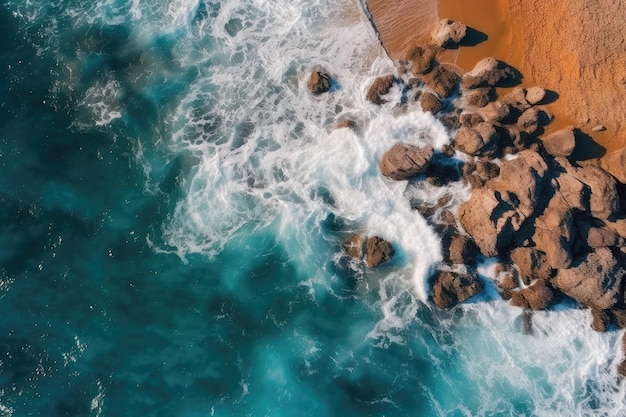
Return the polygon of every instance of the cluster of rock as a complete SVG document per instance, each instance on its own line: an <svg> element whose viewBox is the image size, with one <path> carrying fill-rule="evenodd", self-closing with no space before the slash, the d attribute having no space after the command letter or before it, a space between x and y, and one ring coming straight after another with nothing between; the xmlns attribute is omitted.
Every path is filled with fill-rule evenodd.
<svg viewBox="0 0 626 417"><path fill-rule="evenodd" d="M395 251L391 243L380 237L374 236L368 238L362 234L358 233L352 235L344 242L343 247L344 251L352 258L360 260L364 260L369 268L373 268L392 259L395 253Z"/></svg>
<svg viewBox="0 0 626 417"><path fill-rule="evenodd" d="M611 326L626 328L626 214L622 210L621 191L626 189L626 150L615 152L600 159L577 160L572 155L583 134L577 129L569 128L546 135L543 129L552 121L552 115L542 104L548 99L542 87L516 88L499 98L495 87L515 85L519 78L515 70L503 62L492 58L484 58L468 73L460 75L452 68L438 62L436 57L444 48L460 45L466 33L465 25L445 19L434 28L429 45L414 47L398 65L397 73L379 77L370 85L366 99L377 105L384 104L392 87L398 86L408 101L418 101L421 108L434 114L452 131L456 132L452 145L436 150L430 145L420 147L409 143L397 143L380 160L380 173L393 180L424 180L435 186L443 186L452 181L464 181L473 189L469 199L461 204L456 214L444 207L448 201L444 198L434 206L414 205L431 223L441 238L444 260L430 279L432 302L441 308L450 308L482 292L485 286L475 271L477 254L500 259L495 274L495 282L502 295L512 305L528 310L543 310L569 297L592 311L592 329L603 332ZM363 258L364 237L359 237L360 252L350 252L354 245L345 248L352 257ZM367 246L367 265L373 267L378 257L369 254L371 237ZM626 362L619 367L626 376ZM458 152L468 155L461 159L456 157Z"/></svg>

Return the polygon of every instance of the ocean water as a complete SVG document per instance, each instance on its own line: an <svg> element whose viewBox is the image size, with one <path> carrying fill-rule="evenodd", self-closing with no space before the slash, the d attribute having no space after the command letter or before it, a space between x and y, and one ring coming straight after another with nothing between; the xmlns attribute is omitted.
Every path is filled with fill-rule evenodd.
<svg viewBox="0 0 626 417"><path fill-rule="evenodd" d="M228 0L93 0L5 0L0 6L0 202L0 317L0 416L622 416L626 411L626 388L614 369L622 359L620 332L599 334L589 330L590 314L569 304L533 316L533 335L523 335L520 310L509 307L493 292L451 311L440 311L428 302L427 276L441 258L438 239L425 220L409 208L408 197L437 200L443 191L382 179L376 166L383 152L400 140L439 147L450 141L450 132L428 114L398 109L402 93L394 90L392 102L377 108L363 99L371 79L392 69L357 0ZM384 236L398 249L393 261L371 271L341 254L341 242L352 232ZM307 75L320 65L334 77L333 93L314 98L306 90ZM454 183L452 208L468 197L466 187ZM356 130L332 128L345 117L357 122ZM486 260L479 270L487 280L493 265Z"/></svg>

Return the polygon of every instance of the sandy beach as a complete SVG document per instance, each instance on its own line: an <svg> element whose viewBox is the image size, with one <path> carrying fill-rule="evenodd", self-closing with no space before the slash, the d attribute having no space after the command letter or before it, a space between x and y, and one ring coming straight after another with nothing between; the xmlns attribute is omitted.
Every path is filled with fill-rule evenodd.
<svg viewBox="0 0 626 417"><path fill-rule="evenodd" d="M457 65L460 72L469 71L477 61L489 55L506 62L519 70L523 74L522 84L526 87L538 85L557 93L559 98L548 107L555 117L549 131L570 125L577 126L610 151L622 148L626 143L626 123L623 116L626 112L626 33L623 29L626 24L626 2L611 0L590 4L581 0L563 2L546 2L539 0L407 0L392 2L384 0L369 0L368 6L374 24L391 59L401 59L410 47L426 40L431 26L442 17L462 21L472 29L473 45L446 52L439 60ZM606 129L595 133L592 128L602 126Z"/></svg>

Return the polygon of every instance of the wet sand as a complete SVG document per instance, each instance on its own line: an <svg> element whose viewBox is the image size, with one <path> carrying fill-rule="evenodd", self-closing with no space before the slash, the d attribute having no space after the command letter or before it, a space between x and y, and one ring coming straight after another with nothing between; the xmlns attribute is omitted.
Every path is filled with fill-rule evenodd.
<svg viewBox="0 0 626 417"><path fill-rule="evenodd" d="M507 62L523 74L522 84L526 87L539 85L555 92L559 98L548 107L555 117L549 132L571 124L580 128L609 150L622 149L626 144L626 22L626 2L619 0L606 0L590 3L583 0L574 0L566 2L547 2L541 0L393 0L369 0L368 4L373 22L390 57L399 60L407 48L426 39L434 23L443 17L461 21L473 29L471 33L476 45L445 52L439 59L457 65L461 71L469 71L476 62L489 55ZM606 131L592 133L592 128L598 125L606 126ZM433 17L433 6L437 11L437 16Z"/></svg>

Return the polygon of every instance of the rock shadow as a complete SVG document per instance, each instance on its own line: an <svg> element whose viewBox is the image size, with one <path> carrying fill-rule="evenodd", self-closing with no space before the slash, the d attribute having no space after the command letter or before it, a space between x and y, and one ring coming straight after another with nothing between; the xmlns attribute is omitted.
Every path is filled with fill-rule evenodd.
<svg viewBox="0 0 626 417"><path fill-rule="evenodd" d="M556 91L550 90L545 90L545 95L543 99L541 101L536 104L539 105L543 105L550 104L556 101L560 96Z"/></svg>
<svg viewBox="0 0 626 417"><path fill-rule="evenodd" d="M510 68L513 73L513 76L508 78L504 79L497 83L496 87L507 88L513 87L517 86L521 84L523 79L523 74L516 68L503 61L498 61L499 64L498 67L506 67Z"/></svg>
<svg viewBox="0 0 626 417"><path fill-rule="evenodd" d="M589 135L577 128L574 131L576 144L574 150L569 158L574 161L582 161L590 159L599 158L605 155L607 151L605 147L599 144Z"/></svg>
<svg viewBox="0 0 626 417"><path fill-rule="evenodd" d="M468 47L475 46L488 40L488 35L485 33L476 29L469 27L467 27L466 35L459 44L459 46L463 46Z"/></svg>

